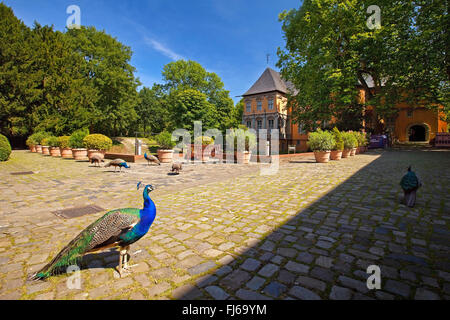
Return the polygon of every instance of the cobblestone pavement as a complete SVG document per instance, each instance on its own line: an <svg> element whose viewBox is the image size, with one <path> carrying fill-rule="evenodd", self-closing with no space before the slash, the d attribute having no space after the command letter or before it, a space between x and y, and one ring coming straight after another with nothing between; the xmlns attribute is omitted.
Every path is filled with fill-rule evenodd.
<svg viewBox="0 0 450 320"><path fill-rule="evenodd" d="M279 173L271 176L260 175L260 165L219 164L187 165L179 176L168 176L169 165L148 166L144 163L132 164L129 171L118 173L106 168L93 168L88 163L53 158L22 151L14 151L11 160L0 165L0 299L450 299L450 151L375 151L327 164L318 164L308 157L280 164ZM157 205L157 217L148 234L131 247L131 263L136 265L133 272L120 280L114 268L118 263L118 253L114 250L84 257L80 289L68 289L69 275L55 276L46 281L28 282L26 277L44 265L79 232L105 212L67 220L55 216L51 211L94 203L106 210L124 207L142 207L142 191L136 191L136 184L140 179L159 188L150 194ZM425 183L418 193L418 202L413 210L398 203L402 193L398 183L410 163ZM369 290L366 285L368 265L378 265L381 269L381 290ZM36 173L30 175L10 175L14 172L32 170Z"/></svg>

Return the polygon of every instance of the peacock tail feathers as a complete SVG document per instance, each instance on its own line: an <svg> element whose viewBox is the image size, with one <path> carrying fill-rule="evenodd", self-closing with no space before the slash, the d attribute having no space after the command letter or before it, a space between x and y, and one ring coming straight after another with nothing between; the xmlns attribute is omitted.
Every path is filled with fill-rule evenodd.
<svg viewBox="0 0 450 320"><path fill-rule="evenodd" d="M401 180L400 184L403 190L408 191L416 188L419 187L419 183L418 179L416 175L413 171L408 171L405 175Z"/></svg>
<svg viewBox="0 0 450 320"><path fill-rule="evenodd" d="M38 272L31 276L31 280L44 279L59 272L63 271L68 267L72 265L77 265L83 254L102 249L102 244L115 244L113 240L111 243L107 240L119 235L122 230L139 221L140 209L134 208L126 208L109 211L86 228L65 247L45 266Z"/></svg>

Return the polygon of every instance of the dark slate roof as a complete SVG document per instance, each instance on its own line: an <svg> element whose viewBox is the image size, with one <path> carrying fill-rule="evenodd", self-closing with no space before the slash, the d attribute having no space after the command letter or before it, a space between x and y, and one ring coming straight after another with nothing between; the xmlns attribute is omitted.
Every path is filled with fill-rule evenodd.
<svg viewBox="0 0 450 320"><path fill-rule="evenodd" d="M278 72L270 68L267 68L260 77L247 92L242 95L245 96L263 93L275 91L278 91L282 93L293 92L297 91L293 87L292 83L284 81L280 76Z"/></svg>

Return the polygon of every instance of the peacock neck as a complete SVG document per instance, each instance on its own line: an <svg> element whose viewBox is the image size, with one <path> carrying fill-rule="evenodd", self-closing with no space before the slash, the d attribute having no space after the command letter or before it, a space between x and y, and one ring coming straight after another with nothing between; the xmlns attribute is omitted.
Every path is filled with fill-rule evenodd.
<svg viewBox="0 0 450 320"><path fill-rule="evenodd" d="M144 232L147 232L150 226L154 220L156 215L156 207L154 203L150 197L149 196L147 191L145 191L144 194L144 206L142 210L140 210L140 216L139 229Z"/></svg>

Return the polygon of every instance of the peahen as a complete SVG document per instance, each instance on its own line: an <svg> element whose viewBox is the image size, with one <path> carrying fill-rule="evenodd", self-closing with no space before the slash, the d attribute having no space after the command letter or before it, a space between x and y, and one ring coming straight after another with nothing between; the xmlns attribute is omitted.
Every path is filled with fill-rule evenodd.
<svg viewBox="0 0 450 320"><path fill-rule="evenodd" d="M31 280L45 279L78 262L84 254L95 252L114 247L119 247L120 251L118 271L121 277L124 270L128 270L127 255L130 245L137 241L147 233L155 218L156 214L156 208L154 203L148 194L155 189L152 185L146 185L143 192L144 204L143 209L131 208L118 209L107 212L105 215L90 225L76 237L64 248L59 252L53 260L39 271L30 277ZM139 182L136 188L139 190L143 183Z"/></svg>
<svg viewBox="0 0 450 320"><path fill-rule="evenodd" d="M172 166L171 172L176 172L178 175L179 173L182 169L182 163L173 163Z"/></svg>
<svg viewBox="0 0 450 320"><path fill-rule="evenodd" d="M97 155L92 155L90 159L90 163L93 164L100 166L100 162L104 162L104 161L101 157Z"/></svg>
<svg viewBox="0 0 450 320"><path fill-rule="evenodd" d="M150 154L151 155L147 155L147 153L145 153L144 156L144 158L148 161L148 165L150 165L150 162L157 163L155 164L161 165L161 164L158 158Z"/></svg>
<svg viewBox="0 0 450 320"><path fill-rule="evenodd" d="M117 167L119 167L121 172L122 168L123 167L128 169L131 168L124 160L120 159L116 159L109 162L109 163L104 166L104 167L108 167L113 166L115 167L115 171L113 172L116 172Z"/></svg>
<svg viewBox="0 0 450 320"><path fill-rule="evenodd" d="M408 206L409 207L414 207L416 200L416 192L418 188L422 185L419 179L415 173L411 170L411 166L409 166L407 170L408 170L406 174L403 177L400 182L400 184L404 192L404 204Z"/></svg>

